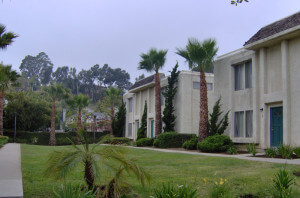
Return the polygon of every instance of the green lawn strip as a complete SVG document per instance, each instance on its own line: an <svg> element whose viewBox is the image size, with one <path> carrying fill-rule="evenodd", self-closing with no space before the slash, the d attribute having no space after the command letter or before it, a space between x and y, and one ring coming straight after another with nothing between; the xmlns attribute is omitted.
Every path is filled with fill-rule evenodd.
<svg viewBox="0 0 300 198"><path fill-rule="evenodd" d="M271 163L250 161L231 158L214 157L198 156L186 154L166 153L154 151L127 148L123 148L128 151L128 157L135 158L138 164L147 169L153 178L150 184L143 188L138 183L133 176L128 176L129 183L133 185L137 194L141 197L148 197L153 194L153 189L160 186L164 183L170 182L174 184L188 184L197 188L203 197L207 197L209 190L213 185L214 181L219 181L220 178L225 178L229 181L232 190L234 194L244 194L249 193L262 195L266 192L271 190L272 186L272 179L275 172L282 168L283 164L275 164ZM43 171L45 170L48 154L55 150L70 149L70 146L63 146L55 147L28 145L22 144L22 166L24 190L24 197L51 197L54 187L58 186L65 181L56 181L51 178L47 178L43 177ZM79 168L67 177L66 181L75 184L84 184L82 168ZM297 184L294 188L295 196L300 198L299 178L296 179ZM100 184L107 182L110 176L103 171ZM291 172L294 170L299 170L300 167L296 165L287 165L287 169ZM204 177L208 182L204 184L203 179Z"/></svg>

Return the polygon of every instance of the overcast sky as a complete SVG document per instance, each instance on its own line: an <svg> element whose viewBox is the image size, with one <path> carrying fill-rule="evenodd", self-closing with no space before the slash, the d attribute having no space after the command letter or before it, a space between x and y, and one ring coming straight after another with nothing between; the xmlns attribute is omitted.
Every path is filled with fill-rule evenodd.
<svg viewBox="0 0 300 198"><path fill-rule="evenodd" d="M6 25L8 31L13 31L19 35L15 42L4 51L0 51L0 60L5 64L12 64L14 69L18 69L23 58L27 55L35 56L40 52L45 52L54 64L54 71L57 67L64 66L76 67L79 71L83 68L87 69L96 64L102 65L106 63L113 68L119 67L126 70L131 75L131 81L140 74L144 73L149 76L145 71L137 70L140 54L146 52L152 47L160 49L168 49L167 60L163 71L167 74L178 60L180 70L188 70L188 66L181 57L175 54L176 48L185 46L189 37L194 37L200 40L212 37L216 39L219 47L218 56L243 47L245 42L262 27L268 24L292 14L300 10L300 0L255 0L235 6L231 5L229 0L103 0L1 0L0 5L0 23Z"/></svg>

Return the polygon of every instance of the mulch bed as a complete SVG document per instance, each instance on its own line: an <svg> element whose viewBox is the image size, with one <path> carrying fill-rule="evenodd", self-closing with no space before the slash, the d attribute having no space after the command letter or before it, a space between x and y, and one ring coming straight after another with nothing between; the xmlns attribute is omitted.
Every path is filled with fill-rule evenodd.
<svg viewBox="0 0 300 198"><path fill-rule="evenodd" d="M253 157L257 157L266 158L270 158L272 157L268 157L265 155L257 155L255 156L250 156ZM274 157L272 158L281 159L286 159L282 157L283 156L277 155ZM293 155L291 159L298 159L300 158L295 155Z"/></svg>

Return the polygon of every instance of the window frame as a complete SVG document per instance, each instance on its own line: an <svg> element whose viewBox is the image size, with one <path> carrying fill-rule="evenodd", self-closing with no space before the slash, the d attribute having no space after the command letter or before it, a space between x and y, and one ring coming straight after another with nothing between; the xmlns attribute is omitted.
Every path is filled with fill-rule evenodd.
<svg viewBox="0 0 300 198"><path fill-rule="evenodd" d="M253 138L253 110L247 110L243 111L235 111L234 114L234 132L233 137L236 138ZM241 122L242 126L237 125ZM241 130L240 132L238 131L237 133L237 130ZM250 130L250 131L247 130L251 129ZM241 117L238 117L239 116Z"/></svg>
<svg viewBox="0 0 300 198"><path fill-rule="evenodd" d="M133 112L133 98L129 98L128 101L128 112Z"/></svg>
<svg viewBox="0 0 300 198"><path fill-rule="evenodd" d="M238 91L252 88L253 83L252 78L253 78L252 67L252 59L251 59L232 65L234 71L233 72L234 78L233 76L234 84L233 82L234 90L234 91Z"/></svg>

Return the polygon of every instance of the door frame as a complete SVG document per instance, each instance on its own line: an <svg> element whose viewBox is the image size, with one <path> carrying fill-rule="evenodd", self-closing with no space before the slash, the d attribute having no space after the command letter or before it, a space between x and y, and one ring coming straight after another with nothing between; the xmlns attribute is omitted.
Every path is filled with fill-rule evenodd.
<svg viewBox="0 0 300 198"><path fill-rule="evenodd" d="M282 109L282 144L284 140L283 131L283 115L284 117L283 112L283 108L284 108L282 103L279 104L269 105L268 110L268 133L269 139L268 137L269 141L269 147L271 147L271 138L272 122L271 120L272 116L272 109L275 108L281 107Z"/></svg>

